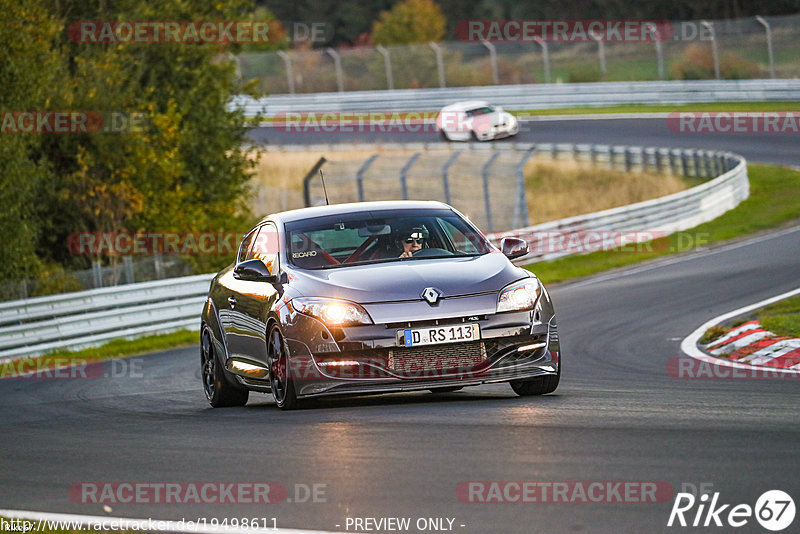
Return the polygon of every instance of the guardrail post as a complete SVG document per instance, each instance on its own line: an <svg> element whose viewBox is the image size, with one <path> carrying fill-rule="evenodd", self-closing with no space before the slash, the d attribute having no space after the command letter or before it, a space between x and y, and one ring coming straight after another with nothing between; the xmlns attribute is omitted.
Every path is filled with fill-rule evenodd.
<svg viewBox="0 0 800 534"><path fill-rule="evenodd" d="M293 72L291 60L290 56L286 52L282 51L277 51L277 55L283 59L285 65L288 85L288 89L290 94L295 94L295 89Z"/></svg>
<svg viewBox="0 0 800 534"><path fill-rule="evenodd" d="M535 41L540 45L542 49L544 69L545 73L545 83L551 83L551 70L550 63L548 46L547 42L539 37L535 37Z"/></svg>
<svg viewBox="0 0 800 534"><path fill-rule="evenodd" d="M449 170L450 168L461 154L462 152L458 151L453 153L447 161L442 168L443 190L446 204L450 204L449 174Z"/></svg>
<svg viewBox="0 0 800 534"><path fill-rule="evenodd" d="M378 158L379 154L372 154L359 169L357 172L356 177L358 196L359 201L362 202L365 200L364 194L363 183L363 177L366 172L375 160Z"/></svg>
<svg viewBox="0 0 800 534"><path fill-rule="evenodd" d="M438 44L434 42L429 42L429 46L432 48L435 53L437 62L437 67L439 80L439 84L441 88L446 88L445 79L445 72L442 51Z"/></svg>
<svg viewBox="0 0 800 534"><path fill-rule="evenodd" d="M496 47L490 42L484 40L480 42L488 49L490 56L490 61L493 83L495 85L499 85L499 78L497 62Z"/></svg>
<svg viewBox="0 0 800 534"><path fill-rule="evenodd" d="M720 66L718 54L717 43L716 39L715 32L713 25L707 21L704 20L700 23L709 30L711 38L712 51L714 67L715 74L715 78L720 81L721 77Z"/></svg>
<svg viewBox="0 0 800 534"><path fill-rule="evenodd" d="M693 150L693 156L694 176L697 177L701 177L702 175L700 165L700 160L699 151L697 150Z"/></svg>
<svg viewBox="0 0 800 534"><path fill-rule="evenodd" d="M483 181L483 192L485 205L487 225L490 232L495 230L493 222L490 199L489 176L489 171L491 166L500 155L500 152L495 152L484 165L481 172Z"/></svg>
<svg viewBox="0 0 800 534"><path fill-rule="evenodd" d="M390 91L394 89L394 83L392 70L391 57L389 51L385 47L381 45L377 45L376 50L383 56L386 76L387 82L387 87Z"/></svg>
<svg viewBox="0 0 800 534"><path fill-rule="evenodd" d="M766 33L767 50L768 54L768 58L770 69L770 77L775 80L776 76L775 67L773 52L772 39L771 28L769 24L761 15L755 17L758 22L764 26Z"/></svg>
<svg viewBox="0 0 800 534"><path fill-rule="evenodd" d="M681 150L680 153L682 173L683 176L689 176L688 169L688 156L685 150Z"/></svg>
<svg viewBox="0 0 800 534"><path fill-rule="evenodd" d="M331 47L326 48L326 53L332 57L334 62L335 71L337 80L337 84L338 92L344 92L343 73L341 63L341 58L337 51Z"/></svg>
<svg viewBox="0 0 800 534"><path fill-rule="evenodd" d="M708 178L713 176L712 171L711 163L711 159L707 151L703 151L703 158L702 158L704 163L705 177Z"/></svg>
<svg viewBox="0 0 800 534"><path fill-rule="evenodd" d="M418 152L413 154L409 160L402 168L400 172L401 193L403 200L408 200L407 177L408 172L413 165L416 161L422 154Z"/></svg>
<svg viewBox="0 0 800 534"><path fill-rule="evenodd" d="M590 160L593 165L596 164L597 160L597 152L596 147L593 143L589 148Z"/></svg>
<svg viewBox="0 0 800 534"><path fill-rule="evenodd" d="M625 170L626 172L630 172L632 168L632 155L630 147L626 146L625 148L624 146L624 158Z"/></svg>
<svg viewBox="0 0 800 534"><path fill-rule="evenodd" d="M610 170L614 170L615 168L614 154L614 150L613 146L609 145L607 146L608 160L608 167Z"/></svg>

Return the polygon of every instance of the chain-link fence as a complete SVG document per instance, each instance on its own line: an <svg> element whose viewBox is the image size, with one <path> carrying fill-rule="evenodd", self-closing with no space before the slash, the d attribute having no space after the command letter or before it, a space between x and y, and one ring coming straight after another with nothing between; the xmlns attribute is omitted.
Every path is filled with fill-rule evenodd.
<svg viewBox="0 0 800 534"><path fill-rule="evenodd" d="M632 81L687 79L707 79L792 78L800 75L800 15L712 21L678 21L667 24L669 38L606 42L601 39L560 42L536 41L461 41L398 46L249 53L238 56L243 79L259 79L261 90L271 94L299 93L518 84L554 82Z"/></svg>
<svg viewBox="0 0 800 534"><path fill-rule="evenodd" d="M304 185L306 205L311 206L325 204L325 190L330 203L358 202L377 200L438 200L452 205L468 216L481 229L498 230L527 226L529 222L523 168L533 154L533 148L527 151L442 151L420 152L409 155L374 154L364 159L336 161L322 160L306 178ZM317 170L321 165L324 171L325 189Z"/></svg>
<svg viewBox="0 0 800 534"><path fill-rule="evenodd" d="M114 265L103 265L97 261L92 261L92 269L53 272L51 276L38 279L29 279L0 284L0 302L58 293L77 291L185 276L193 274L193 268L178 256L168 255L153 255L134 259L130 256L124 256Z"/></svg>

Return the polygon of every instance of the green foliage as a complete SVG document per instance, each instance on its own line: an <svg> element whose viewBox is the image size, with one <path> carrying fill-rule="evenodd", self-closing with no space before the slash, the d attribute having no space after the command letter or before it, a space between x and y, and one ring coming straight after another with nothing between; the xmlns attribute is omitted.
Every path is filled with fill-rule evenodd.
<svg viewBox="0 0 800 534"><path fill-rule="evenodd" d="M760 324L767 330L781 336L787 336L796 338L800 337L800 297L796 296L779 301L758 311L758 317Z"/></svg>
<svg viewBox="0 0 800 534"><path fill-rule="evenodd" d="M396 5L389 11L382 12L378 21L373 24L372 39L373 44L388 45L433 42L440 41L445 35L446 20L440 8L431 0L404 0Z"/></svg>
<svg viewBox="0 0 800 534"><path fill-rule="evenodd" d="M0 64L0 113L41 108L49 104L50 92L58 62L50 52L59 28L47 13L47 0L0 0L4 21L0 26L0 47L3 51L3 59ZM46 163L35 156L34 151L41 139L36 134L0 133L0 237L0 280L17 279L28 275L40 265L34 248L42 227L35 218L39 187L50 175Z"/></svg>
<svg viewBox="0 0 800 534"><path fill-rule="evenodd" d="M24 0L0 0L7 22L0 27L0 43L7 56L0 65L0 110L66 110L99 113L123 127L109 132L78 134L4 134L0 149L0 164L4 170L0 192L0 250L4 259L0 264L0 281L32 275L31 266L56 264L84 269L88 258L72 256L66 246L68 236L75 232L208 232L245 230L251 219L245 204L253 158L241 148L247 124L240 111L227 111L230 96L251 91L238 83L235 61L225 45L182 43L80 43L69 40L66 29L71 22L83 20L243 20L253 11L252 0L228 0L212 3L201 0L164 0L155 5L132 0L105 2ZM229 260L219 256L194 256L187 260L206 271ZM268 19L267 11L254 14Z"/></svg>
<svg viewBox="0 0 800 534"><path fill-rule="evenodd" d="M681 80L710 79L715 77L713 53L708 43L698 44L693 43L687 46L681 58L671 67L674 78ZM760 74L760 69L757 64L743 59L729 52L720 59L720 72L722 77L726 79L744 79L757 78Z"/></svg>

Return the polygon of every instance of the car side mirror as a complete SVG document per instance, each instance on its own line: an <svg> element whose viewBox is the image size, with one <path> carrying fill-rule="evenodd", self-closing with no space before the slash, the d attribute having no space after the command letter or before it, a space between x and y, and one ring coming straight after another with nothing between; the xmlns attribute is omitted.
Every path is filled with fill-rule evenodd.
<svg viewBox="0 0 800 534"><path fill-rule="evenodd" d="M501 238L500 247L502 252L508 259L515 259L526 255L530 252L526 241L518 238L510 237Z"/></svg>
<svg viewBox="0 0 800 534"><path fill-rule="evenodd" d="M251 259L238 264L235 268L233 274L234 278L246 281L261 282L265 282L274 284L279 282L279 275L270 273L264 262L259 259Z"/></svg>

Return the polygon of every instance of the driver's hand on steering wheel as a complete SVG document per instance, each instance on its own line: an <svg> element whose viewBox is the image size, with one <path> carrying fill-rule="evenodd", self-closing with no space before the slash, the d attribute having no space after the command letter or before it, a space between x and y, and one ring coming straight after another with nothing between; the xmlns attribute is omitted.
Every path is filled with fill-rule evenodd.
<svg viewBox="0 0 800 534"><path fill-rule="evenodd" d="M402 258L411 257L413 256L413 253L410 251L405 251L398 257Z"/></svg>

